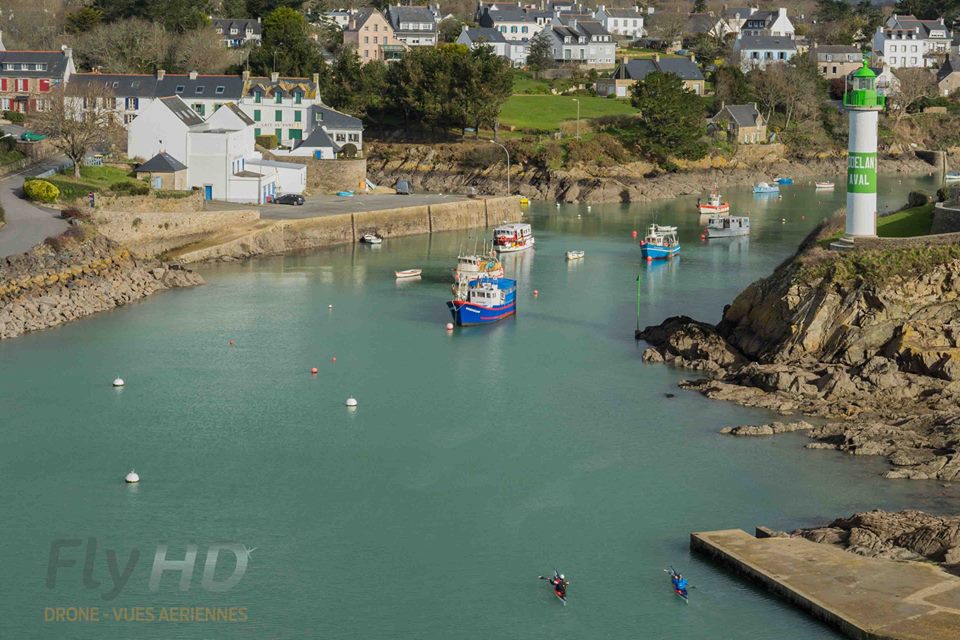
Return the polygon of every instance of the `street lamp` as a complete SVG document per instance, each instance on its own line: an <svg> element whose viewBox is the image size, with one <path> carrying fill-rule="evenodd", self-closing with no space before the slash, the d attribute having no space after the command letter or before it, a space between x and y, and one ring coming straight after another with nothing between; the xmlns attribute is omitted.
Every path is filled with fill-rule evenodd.
<svg viewBox="0 0 960 640"><path fill-rule="evenodd" d="M576 139L580 141L580 103L579 99L574 98L573 100L577 103L577 108L576 129Z"/></svg>
<svg viewBox="0 0 960 640"><path fill-rule="evenodd" d="M506 172L507 195L510 196L510 156L509 151L506 146L493 140L488 141L500 147L505 151L507 159Z"/></svg>

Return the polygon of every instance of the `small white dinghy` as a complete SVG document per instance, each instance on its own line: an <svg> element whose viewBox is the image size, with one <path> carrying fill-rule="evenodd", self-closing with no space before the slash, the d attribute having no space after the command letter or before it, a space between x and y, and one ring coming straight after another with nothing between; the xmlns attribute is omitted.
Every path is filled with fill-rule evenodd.
<svg viewBox="0 0 960 640"><path fill-rule="evenodd" d="M818 181L814 183L817 190L827 190L835 188L835 183L828 181Z"/></svg>
<svg viewBox="0 0 960 640"><path fill-rule="evenodd" d="M419 278L422 273L422 269L410 269L406 270L395 271L395 275L396 279L406 279Z"/></svg>
<svg viewBox="0 0 960 640"><path fill-rule="evenodd" d="M584 258L585 252L581 250L566 251L566 260L578 260Z"/></svg>
<svg viewBox="0 0 960 640"><path fill-rule="evenodd" d="M361 238L361 242L368 244L375 245L382 243L382 238L380 235L372 233L366 233Z"/></svg>

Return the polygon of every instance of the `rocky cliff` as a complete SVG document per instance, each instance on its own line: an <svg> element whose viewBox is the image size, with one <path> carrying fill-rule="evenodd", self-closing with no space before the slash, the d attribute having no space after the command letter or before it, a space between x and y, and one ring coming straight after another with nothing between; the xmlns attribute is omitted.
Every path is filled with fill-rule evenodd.
<svg viewBox="0 0 960 640"><path fill-rule="evenodd" d="M6 258L0 265L0 339L15 337L28 332L51 327L99 312L111 309L166 289L203 284L202 278L196 273L154 260L144 260L135 257L126 249L84 226L72 228L58 238L51 238L25 253Z"/></svg>
<svg viewBox="0 0 960 640"><path fill-rule="evenodd" d="M768 408L783 414L801 413L826 419L822 425L803 428L815 441L807 447L837 449L858 455L885 455L894 467L886 475L891 478L960 480L960 298L960 245L860 250L839 254L822 247L828 229L820 229L808 238L798 253L766 278L752 284L725 308L720 324L713 326L684 317L671 318L639 335L651 345L644 353L645 362L665 362L705 372L707 377L682 383L713 398ZM729 429L733 435L766 435L779 431L772 429Z"/></svg>
<svg viewBox="0 0 960 640"><path fill-rule="evenodd" d="M513 149L511 169L511 190L529 198L571 203L636 202L703 193L707 185L747 185L763 179L771 180L777 175L790 175L799 180L841 174L846 168L846 158L830 156L800 160L787 158L782 145L755 145L742 147L733 157L712 156L696 162L680 163L678 172L665 173L648 162L614 162L593 164L557 159L560 164L545 163L542 158L530 156L521 149ZM423 145L371 143L366 150L368 177L378 185L392 186L400 179L411 180L416 190L446 193L465 193L470 186L482 193L503 193L506 186L505 156L502 150L491 145L469 141L464 143ZM882 165L884 172L922 173L930 171L932 167L910 154L884 157Z"/></svg>
<svg viewBox="0 0 960 640"><path fill-rule="evenodd" d="M923 560L935 562L950 570L960 571L960 516L936 516L913 510L891 512L877 511L858 513L846 518L839 518L824 526L793 531L790 535L807 539L815 542L836 545L857 554L894 560Z"/></svg>

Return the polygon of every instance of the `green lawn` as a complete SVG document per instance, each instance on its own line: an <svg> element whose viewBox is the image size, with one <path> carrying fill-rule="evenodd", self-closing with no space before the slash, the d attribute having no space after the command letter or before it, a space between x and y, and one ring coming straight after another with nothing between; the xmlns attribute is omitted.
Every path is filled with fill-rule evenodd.
<svg viewBox="0 0 960 640"><path fill-rule="evenodd" d="M877 234L881 237L907 237L928 235L931 227L934 205L930 203L922 206L903 210L887 216L879 217L877 221Z"/></svg>
<svg viewBox="0 0 960 640"><path fill-rule="evenodd" d="M130 171L114 167L106 166L99 167L82 165L80 169L81 176L79 180L73 177L73 169L67 169L67 173L50 177L47 180L54 184L61 190L61 200L69 200L84 197L91 191L97 193L109 190L114 183L125 182L139 185L144 183L135 179Z"/></svg>
<svg viewBox="0 0 960 640"><path fill-rule="evenodd" d="M536 95L512 95L503 106L500 118L502 124L522 129L546 131L558 130L563 121L575 121L577 116L577 104L571 96ZM628 115L636 112L630 104L628 100L584 96L577 98L580 102L580 118L584 120L605 116Z"/></svg>
<svg viewBox="0 0 960 640"><path fill-rule="evenodd" d="M22 160L25 156L20 152L14 149L9 151L0 152L0 166L13 163Z"/></svg>

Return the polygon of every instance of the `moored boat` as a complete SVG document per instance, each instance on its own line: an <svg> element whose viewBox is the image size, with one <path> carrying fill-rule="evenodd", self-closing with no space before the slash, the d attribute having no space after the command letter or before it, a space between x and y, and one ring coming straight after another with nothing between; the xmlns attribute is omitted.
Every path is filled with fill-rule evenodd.
<svg viewBox="0 0 960 640"><path fill-rule="evenodd" d="M835 183L831 181L815 181L815 188L818 190L826 190L835 188Z"/></svg>
<svg viewBox="0 0 960 640"><path fill-rule="evenodd" d="M743 216L712 216L709 220L705 232L708 238L731 237L749 235L750 231L750 221L749 217Z"/></svg>
<svg viewBox="0 0 960 640"><path fill-rule="evenodd" d="M780 185L789 185L793 184L793 179L788 177L780 177L776 178L775 182Z"/></svg>
<svg viewBox="0 0 960 640"><path fill-rule="evenodd" d="M566 252L566 260L578 260L584 258L585 252L581 250L572 250Z"/></svg>
<svg viewBox="0 0 960 640"><path fill-rule="evenodd" d="M516 281L511 279L482 277L474 280L461 280L455 287L454 299L447 303L456 324L462 326L467 326L493 323L515 314L516 310Z"/></svg>
<svg viewBox="0 0 960 640"><path fill-rule="evenodd" d="M677 228L672 226L663 226L655 224L651 224L647 236L640 243L641 251L644 258L648 260L670 258L680 252L680 244L677 238Z"/></svg>
<svg viewBox="0 0 960 640"><path fill-rule="evenodd" d="M497 251L503 253L521 251L534 247L535 241L532 232L531 224L526 223L505 223L494 228L494 246Z"/></svg>
<svg viewBox="0 0 960 640"><path fill-rule="evenodd" d="M715 187L711 192L709 199L705 203L698 199L697 204L699 213L704 214L718 214L729 213L730 209L729 203L723 202L721 196Z"/></svg>
<svg viewBox="0 0 960 640"><path fill-rule="evenodd" d="M422 275L422 269L409 269L403 270L395 271L395 275L396 279L404 279L417 278Z"/></svg>
<svg viewBox="0 0 960 640"><path fill-rule="evenodd" d="M454 277L457 282L463 279L474 279L480 277L487 277L496 278L503 277L504 273L502 264L497 258L495 252L491 252L487 256L475 254L463 255L458 256L458 260L457 265L454 270Z"/></svg>
<svg viewBox="0 0 960 640"><path fill-rule="evenodd" d="M362 235L360 241L364 243L374 245L382 243L382 238L379 234L373 233L367 233Z"/></svg>
<svg viewBox="0 0 960 640"><path fill-rule="evenodd" d="M754 194L766 194L779 193L780 190L778 184L770 184L766 182L761 182L754 186L753 191Z"/></svg>
<svg viewBox="0 0 960 640"><path fill-rule="evenodd" d="M960 172L949 172L945 174L945 181L960 181Z"/></svg>

